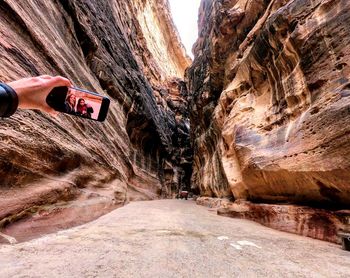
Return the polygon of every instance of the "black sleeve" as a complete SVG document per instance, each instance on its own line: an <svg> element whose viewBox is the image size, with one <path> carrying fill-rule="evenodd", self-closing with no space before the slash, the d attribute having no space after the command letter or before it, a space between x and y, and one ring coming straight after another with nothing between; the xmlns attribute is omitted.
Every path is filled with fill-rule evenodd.
<svg viewBox="0 0 350 278"><path fill-rule="evenodd" d="M9 117L13 115L16 111L18 107L18 98L17 94L11 87L4 83L0 83L0 117Z"/></svg>

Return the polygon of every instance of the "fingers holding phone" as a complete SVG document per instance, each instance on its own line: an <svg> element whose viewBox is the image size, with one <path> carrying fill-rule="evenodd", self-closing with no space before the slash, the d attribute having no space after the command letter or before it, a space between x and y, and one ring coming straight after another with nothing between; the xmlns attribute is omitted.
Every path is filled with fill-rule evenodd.
<svg viewBox="0 0 350 278"><path fill-rule="evenodd" d="M16 92L18 96L18 107L22 109L36 109L53 114L58 114L55 110L47 104L46 100L47 96L55 87L64 86L70 87L72 84L69 80L65 78L60 76L56 76L42 75L42 76L20 79L20 80L8 83L9 86L13 88Z"/></svg>
<svg viewBox="0 0 350 278"><path fill-rule="evenodd" d="M41 76L21 79L7 84L16 92L18 99L18 108L25 109L36 109L56 115L60 112L66 113L72 115L97 121L104 121L108 112L110 101L107 97L100 95L96 93L73 87L71 81L61 76L55 76L43 75Z"/></svg>

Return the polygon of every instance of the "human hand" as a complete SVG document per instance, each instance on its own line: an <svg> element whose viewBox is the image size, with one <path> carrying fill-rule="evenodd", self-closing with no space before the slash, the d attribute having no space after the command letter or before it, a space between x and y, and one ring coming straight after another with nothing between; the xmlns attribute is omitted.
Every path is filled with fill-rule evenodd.
<svg viewBox="0 0 350 278"><path fill-rule="evenodd" d="M38 109L45 112L49 113L53 115L57 115L57 112L46 103L46 99L51 90L56 87L63 86L71 87L72 83L67 79L63 77L59 76L54 77L47 75L42 75L42 76L26 78L18 80L13 82L7 83L9 86L15 90L18 96L19 103L18 107L22 109Z"/></svg>

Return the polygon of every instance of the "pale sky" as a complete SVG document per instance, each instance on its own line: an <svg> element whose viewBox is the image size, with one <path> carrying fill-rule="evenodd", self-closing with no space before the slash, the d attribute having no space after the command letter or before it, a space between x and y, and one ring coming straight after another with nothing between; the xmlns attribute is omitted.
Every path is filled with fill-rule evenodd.
<svg viewBox="0 0 350 278"><path fill-rule="evenodd" d="M198 12L201 0L169 0L174 21L176 25L181 38L189 56L193 58L192 49L193 45L197 39L198 35L197 18L198 20Z"/></svg>

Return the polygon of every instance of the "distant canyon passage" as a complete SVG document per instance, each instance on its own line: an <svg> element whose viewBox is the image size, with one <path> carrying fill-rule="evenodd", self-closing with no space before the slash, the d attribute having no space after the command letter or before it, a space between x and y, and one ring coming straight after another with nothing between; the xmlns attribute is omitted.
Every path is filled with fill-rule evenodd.
<svg viewBox="0 0 350 278"><path fill-rule="evenodd" d="M69 77L77 86L108 95L112 100L112 107L105 124L90 122L64 115L55 118L36 112L21 111L0 125L0 226L4 233L22 237L18 230L28 229L26 238L35 237L42 228L50 231L86 222L130 201L172 198L181 190L189 190L202 197L197 203L219 206L222 215L251 219L272 227L338 243L337 231L348 228L350 193L350 1L341 0L203 0L199 10L199 37L193 48L194 62L186 55L172 20L167 0L151 0L101 1L73 0L25 1L5 0L0 3L0 80L5 81L42 74L63 75Z"/></svg>

